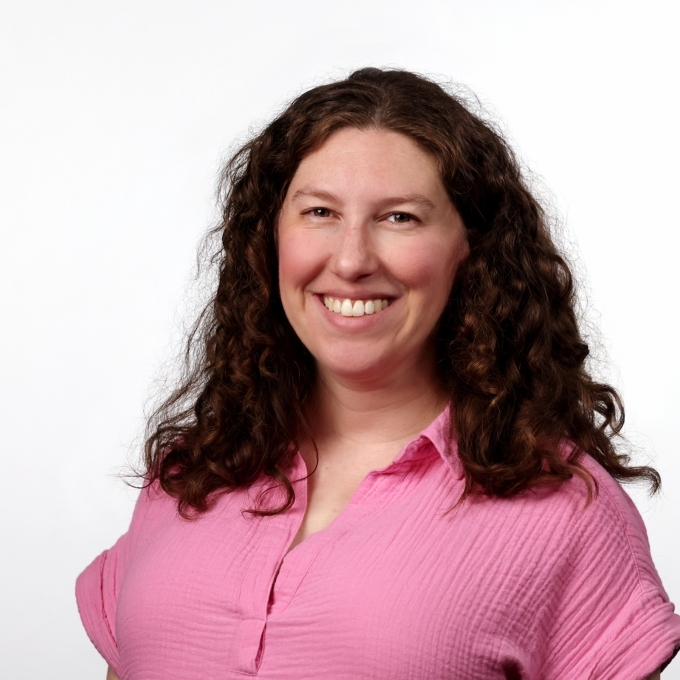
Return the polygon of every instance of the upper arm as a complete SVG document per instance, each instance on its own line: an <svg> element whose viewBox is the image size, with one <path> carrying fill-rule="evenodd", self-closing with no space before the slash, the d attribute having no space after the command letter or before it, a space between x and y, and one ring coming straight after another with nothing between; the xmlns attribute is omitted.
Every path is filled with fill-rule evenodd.
<svg viewBox="0 0 680 680"><path fill-rule="evenodd" d="M112 668L119 668L117 642L115 625L119 592L121 585L124 581L128 563L133 555L135 544L149 513L151 487L146 487L141 491L135 506L129 530L109 549L100 554L78 577L76 584L76 597L79 614L88 636L100 653ZM120 680L114 672L107 673L107 680Z"/></svg>

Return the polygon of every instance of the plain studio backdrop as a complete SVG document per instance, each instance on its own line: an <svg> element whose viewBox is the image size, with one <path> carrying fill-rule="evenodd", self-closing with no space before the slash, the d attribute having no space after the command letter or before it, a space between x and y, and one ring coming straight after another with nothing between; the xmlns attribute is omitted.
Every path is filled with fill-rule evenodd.
<svg viewBox="0 0 680 680"><path fill-rule="evenodd" d="M627 409L626 434L638 450L636 461L653 463L663 476L663 492L650 502L642 489L628 488L646 521L654 560L672 601L680 605L680 360L678 352L679 159L677 18L671 1L455 1L211 1L125 0L121 2L1 0L0 9L0 191L2 332L0 336L2 454L0 481L2 553L0 652L3 679L102 679L106 667L81 628L73 596L76 575L126 530L137 494L116 475L138 457L144 414L181 343L183 321L194 317L196 287L191 283L198 240L215 219L214 189L220 164L232 148L303 90L367 65L403 67L469 87L507 135L561 219L563 238L578 275L600 376L621 389ZM679 660L662 677L680 679Z"/></svg>

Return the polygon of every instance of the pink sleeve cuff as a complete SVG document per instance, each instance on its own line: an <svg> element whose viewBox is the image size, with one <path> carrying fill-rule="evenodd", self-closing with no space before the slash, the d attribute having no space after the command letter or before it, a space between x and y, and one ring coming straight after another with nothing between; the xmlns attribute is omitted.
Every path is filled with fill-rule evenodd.
<svg viewBox="0 0 680 680"><path fill-rule="evenodd" d="M605 648L599 659L592 675L593 679L606 677L615 680L643 679L670 661L680 646L680 616L674 614L674 606L658 592L650 590L639 594L629 607L623 610L608 631Z"/></svg>
<svg viewBox="0 0 680 680"><path fill-rule="evenodd" d="M82 622L88 636L101 655L120 677L118 650L115 637L115 621L109 621L109 614L116 609L107 606L103 576L108 556L108 550L100 555L81 573L76 582L76 597L78 609Z"/></svg>

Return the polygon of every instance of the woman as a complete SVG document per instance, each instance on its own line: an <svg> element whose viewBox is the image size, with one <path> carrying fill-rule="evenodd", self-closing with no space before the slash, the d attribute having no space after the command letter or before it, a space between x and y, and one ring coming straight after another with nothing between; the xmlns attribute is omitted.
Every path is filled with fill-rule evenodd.
<svg viewBox="0 0 680 680"><path fill-rule="evenodd" d="M652 468L631 466L612 444L624 421L619 397L611 387L593 381L586 369L587 348L578 331L570 270L555 249L541 207L526 187L512 153L498 134L437 85L415 74L371 68L305 93L233 157L225 171L218 288L203 317L195 370L153 419L146 447L146 480L128 532L79 577L76 594L85 629L110 666L109 678L368 678L655 678L680 646L680 622L652 564L643 521L616 480L647 479L656 491L660 477Z"/></svg>

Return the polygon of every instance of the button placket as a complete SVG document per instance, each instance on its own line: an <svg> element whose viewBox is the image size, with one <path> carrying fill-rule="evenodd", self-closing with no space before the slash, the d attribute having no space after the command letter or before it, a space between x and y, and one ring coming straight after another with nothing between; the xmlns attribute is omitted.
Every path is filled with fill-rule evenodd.
<svg viewBox="0 0 680 680"><path fill-rule="evenodd" d="M323 556L324 549L334 543L371 513L388 503L394 490L408 473L411 466L410 458L420 450L422 441L413 442L385 469L371 471L361 483L345 508L328 527L311 535L286 555L287 550L298 530L306 510L306 480L297 460L293 484L296 495L295 503L286 513L262 518L264 535L257 551L242 582L242 609L245 616L234 641L232 670L239 675L256 675L265 650L267 622L272 618L281 615L289 605L315 562Z"/></svg>
<svg viewBox="0 0 680 680"><path fill-rule="evenodd" d="M300 479L299 465L296 461L293 472L295 499L294 505L286 512L271 516L250 516L246 521L257 522L262 535L245 572L241 584L238 602L242 617L232 644L231 661L232 672L243 675L256 675L264 652L265 634L270 597L280 569L282 556L300 526L306 505L306 482ZM266 483L253 488L258 492L265 488Z"/></svg>

